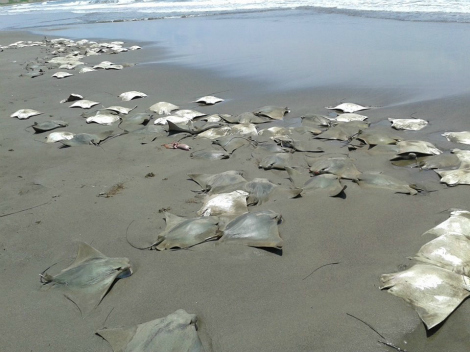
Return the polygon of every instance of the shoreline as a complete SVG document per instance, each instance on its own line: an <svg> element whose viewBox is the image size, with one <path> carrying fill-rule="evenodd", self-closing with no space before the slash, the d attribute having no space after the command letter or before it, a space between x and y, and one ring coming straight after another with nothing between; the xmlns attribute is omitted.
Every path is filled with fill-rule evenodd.
<svg viewBox="0 0 470 352"><path fill-rule="evenodd" d="M110 140L100 148L89 146L60 149L56 146L37 143L44 137L23 129L35 122L61 118L69 123L66 131L94 133L117 128L86 124L78 111L57 102L71 93L79 93L104 105L138 106L135 112L142 112L158 101L168 101L185 108L235 115L267 105L288 106L291 111L284 119L285 126L306 113L330 114L324 107L346 100L379 107L364 112L373 127L391 127L386 118L415 116L429 120L431 124L421 132L396 132L405 139L426 139L445 151L462 146L448 142L439 134L448 130L461 130L467 126L466 113L470 107L468 93L405 102L408 93L386 86L380 78L374 87L359 88L343 84L272 90L267 82L222 76L204 66L168 64L180 55L154 45L140 51L86 58L91 64L105 60L138 65L119 71L99 71L59 80L50 77L54 69L33 79L18 77L26 63L44 54L38 48L8 49L0 53L1 69L9 88L0 97L3 112L1 157L9 167L2 174L2 214L49 200L49 204L20 214L5 217L2 225L5 235L0 260L5 269L6 282L12 283L0 299L6 309L1 322L6 328L0 344L10 351L40 350L59 351L91 350L110 351L108 344L93 333L104 324L109 327L130 326L164 316L180 308L198 315L200 336L207 351L389 351L365 325L347 317L347 312L366 321L395 344L414 352L465 351L465 325L470 309L468 302L463 303L433 336L428 337L415 311L400 299L378 289L379 276L411 265L409 259L426 241L420 234L447 218L442 210L467 207L467 186L449 187L440 184L435 172L393 167L384 157L373 156L362 150L350 152L360 170L377 169L409 181L432 182L437 191L415 196L396 194L382 190L366 190L347 180L346 199L310 195L297 199L277 199L249 210L271 209L282 214L285 221L279 226L284 243L282 255L260 249L209 242L185 251L136 251L126 243L126 228L134 221L129 233L131 238L152 238L166 227L160 209L166 208L181 216L193 216L202 204L194 191L199 187L187 179L187 173L215 173L231 170L243 170L246 178L265 177L286 187L291 186L284 171L266 171L259 169L251 151L241 148L227 160L196 161L183 151L165 150L160 144L172 142L176 137L136 135L131 134ZM76 240L86 241L110 257L129 257L134 267L134 275L118 282L89 317L82 318L71 302L53 292L42 292L36 274L57 261L56 273L76 256ZM199 107L190 101L211 92L218 92L227 101L211 107ZM45 112L24 122L10 117L10 113L27 106ZM2 45L24 38L43 38L29 33L3 31L0 35ZM148 98L122 103L116 97L126 90L139 90L148 94ZM125 186L122 192L108 199L98 196L120 182ZM186 139L194 150L211 148L209 140ZM334 142L325 142L326 151L347 152ZM341 264L323 268L303 281L316 268L333 261ZM158 57L161 63L138 64ZM27 333L25 338L19 338L20 327ZM156 175L152 178L144 178L150 172ZM126 45L140 44L126 41Z"/></svg>

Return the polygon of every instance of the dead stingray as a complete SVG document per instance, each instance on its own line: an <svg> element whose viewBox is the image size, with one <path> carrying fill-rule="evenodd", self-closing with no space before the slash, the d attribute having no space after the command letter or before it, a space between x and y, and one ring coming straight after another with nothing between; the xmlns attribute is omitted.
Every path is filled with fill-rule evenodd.
<svg viewBox="0 0 470 352"><path fill-rule="evenodd" d="M63 131L59 131L61 132L53 132L49 134L46 138L46 143L54 143L59 141L68 140L72 139L75 135L74 133Z"/></svg>
<svg viewBox="0 0 470 352"><path fill-rule="evenodd" d="M79 146L84 145L98 145L105 140L112 136L113 131L107 131L97 134L80 133L75 135L69 140L61 140L62 148L69 147Z"/></svg>
<svg viewBox="0 0 470 352"><path fill-rule="evenodd" d="M400 137L387 132L376 130L366 130L359 134L356 138L367 145L371 146L382 145L391 145L396 143L402 139Z"/></svg>
<svg viewBox="0 0 470 352"><path fill-rule="evenodd" d="M131 116L127 116L122 118L124 126L125 125L145 125L151 120L152 116L151 114L145 113L138 113Z"/></svg>
<svg viewBox="0 0 470 352"><path fill-rule="evenodd" d="M366 120L368 117L366 116L354 113L343 113L333 118L334 121L339 122L345 122L362 121Z"/></svg>
<svg viewBox="0 0 470 352"><path fill-rule="evenodd" d="M83 314L88 313L100 303L112 286L116 279L124 278L132 275L132 269L128 258L111 258L107 257L97 250L85 243L79 241L79 246L78 253L73 263L68 267L55 276L45 273L41 274L41 281L44 285L51 284L53 288L62 290L65 296L75 303Z"/></svg>
<svg viewBox="0 0 470 352"><path fill-rule="evenodd" d="M292 168L287 167L286 170L289 176L289 178L295 187L302 189L301 195L308 194L313 191L319 191L323 190L327 192L330 197L335 197L340 195L345 190L346 186L341 184L339 177L333 174L322 174L312 177L308 174L304 174Z"/></svg>
<svg viewBox="0 0 470 352"><path fill-rule="evenodd" d="M324 127L330 127L332 124L332 120L328 118L328 117L324 115L312 114L306 114L308 115L301 116L302 122L302 126L308 127L310 125Z"/></svg>
<svg viewBox="0 0 470 352"><path fill-rule="evenodd" d="M230 187L230 191L243 188L243 186L247 181L243 176L243 172L239 171L230 170L217 174L188 174L188 177L195 182L201 187L203 192L218 193L227 192Z"/></svg>
<svg viewBox="0 0 470 352"><path fill-rule="evenodd" d="M249 139L245 137L228 135L230 136L219 137L219 138L213 140L212 143L220 146L227 152L231 154L236 150L239 148L245 146L250 145L254 142Z"/></svg>
<svg viewBox="0 0 470 352"><path fill-rule="evenodd" d="M470 212L465 210L457 209L452 209L450 213L450 217L446 220L433 228L425 232L423 235L427 235L440 236L451 233L462 235L468 237L470 240Z"/></svg>
<svg viewBox="0 0 470 352"><path fill-rule="evenodd" d="M362 133L364 129L368 128L368 123L360 121L351 121L353 122L342 123L330 128L326 131L316 136L315 138L320 139L336 140L345 141L349 140L354 137Z"/></svg>
<svg viewBox="0 0 470 352"><path fill-rule="evenodd" d="M170 122L172 121L167 121L168 125L168 130L171 134L180 133L188 133L194 135L199 135L204 132L219 128L221 124L217 123L207 123L200 121L195 122L191 121L187 124L183 125L184 124L177 124Z"/></svg>
<svg viewBox="0 0 470 352"><path fill-rule="evenodd" d="M62 79L70 76L72 76L74 75L67 72L58 72L52 75L52 77L54 77L58 79Z"/></svg>
<svg viewBox="0 0 470 352"><path fill-rule="evenodd" d="M120 120L120 117L116 115L108 114L104 114L98 113L97 115L93 116L87 118L86 121L87 124L92 123L96 123L102 125L111 125L116 122Z"/></svg>
<svg viewBox="0 0 470 352"><path fill-rule="evenodd" d="M164 114L169 114L173 111L179 109L179 106L166 102L158 102L150 107L149 110L156 113L161 115Z"/></svg>
<svg viewBox="0 0 470 352"><path fill-rule="evenodd" d="M184 109L182 110L178 110L173 113L175 115L181 117L189 118L190 119L194 119L194 118L206 116L207 114L196 111L194 110Z"/></svg>
<svg viewBox="0 0 470 352"><path fill-rule="evenodd" d="M204 96L194 101L192 101L201 105L213 105L223 101L225 100L214 96Z"/></svg>
<svg viewBox="0 0 470 352"><path fill-rule="evenodd" d="M460 163L460 168L470 168L470 150L466 150L454 149L450 151L459 159Z"/></svg>
<svg viewBox="0 0 470 352"><path fill-rule="evenodd" d="M157 242L153 245L157 250L176 249L176 248L185 249L207 241L218 239L221 235L218 230L219 229L218 224L219 220L217 217L205 216L194 218L186 218L177 216L166 212L165 214L166 226L165 231L158 235Z"/></svg>
<svg viewBox="0 0 470 352"><path fill-rule="evenodd" d="M388 119L392 124L391 128L392 127L398 130L411 130L415 131L420 130L427 126L428 122L422 119L396 119L390 118Z"/></svg>
<svg viewBox="0 0 470 352"><path fill-rule="evenodd" d="M295 189L288 189L272 183L268 179L262 178L256 178L251 181L246 183L243 189L250 194L249 195L247 202L250 205L259 205L269 200L269 198L277 193L286 195L286 197L290 198L294 198L300 195L303 190L299 188Z"/></svg>
<svg viewBox="0 0 470 352"><path fill-rule="evenodd" d="M80 73L84 73L96 71L97 70L91 67L84 67L80 69L79 72Z"/></svg>
<svg viewBox="0 0 470 352"><path fill-rule="evenodd" d="M248 212L247 203L247 198L249 194L246 192L241 190L237 190L229 193L224 193L209 195L207 195L201 208L197 213L200 216L220 216L218 215L230 216L244 213Z"/></svg>
<svg viewBox="0 0 470 352"><path fill-rule="evenodd" d="M396 193L401 193L415 195L419 192L407 183L399 180L391 176L379 173L370 172L366 172L361 174L357 183L362 187L378 188L383 189L387 189L392 191Z"/></svg>
<svg viewBox="0 0 470 352"><path fill-rule="evenodd" d="M79 100L68 107L73 108L77 107L85 109L89 109L94 106L99 104L99 102L92 101L88 100Z"/></svg>
<svg viewBox="0 0 470 352"><path fill-rule="evenodd" d="M295 140L289 137L278 137L273 140L281 146L281 147L291 149L292 151L303 152L314 152L316 153L324 151L321 144L317 141L313 140L303 141Z"/></svg>
<svg viewBox="0 0 470 352"><path fill-rule="evenodd" d="M262 129L259 131L259 135L262 136L266 136L271 138L271 139L279 137L286 137L292 135L295 129L287 127L274 126L268 128Z"/></svg>
<svg viewBox="0 0 470 352"><path fill-rule="evenodd" d="M369 107L362 106L354 103L343 103L333 107L326 107L326 109L334 110L338 110L342 111L346 113L353 113L357 111L366 110L371 108Z"/></svg>
<svg viewBox="0 0 470 352"><path fill-rule="evenodd" d="M253 247L272 248L282 249L283 242L279 234L278 225L281 220L281 216L273 211L268 210L242 214L228 223L224 230L223 235L220 240L220 242L229 242L242 244Z"/></svg>
<svg viewBox="0 0 470 352"><path fill-rule="evenodd" d="M438 155L443 153L431 143L426 141L414 140L403 141L397 142L397 147L398 145L399 150L398 154L403 156L404 155L412 153L412 154L433 155Z"/></svg>
<svg viewBox="0 0 470 352"><path fill-rule="evenodd" d="M275 153L277 154L268 155L263 158L262 159L259 163L259 167L268 170L272 169L285 170L286 167L290 166L290 163L292 159L292 155L289 153Z"/></svg>
<svg viewBox="0 0 470 352"><path fill-rule="evenodd" d="M413 259L446 269L461 275L470 276L470 239L460 234L448 233L438 237L422 246L415 257Z"/></svg>
<svg viewBox="0 0 470 352"><path fill-rule="evenodd" d="M67 98L60 101L60 103L64 103L73 101L82 100L83 100L83 96L79 95L80 94L71 93Z"/></svg>
<svg viewBox="0 0 470 352"><path fill-rule="evenodd" d="M450 154L439 154L441 155L421 156L417 156L413 158L409 158L394 160L392 162L393 165L403 167L418 167L422 169L426 169L457 168L461 163L459 159L456 155Z"/></svg>
<svg viewBox="0 0 470 352"><path fill-rule="evenodd" d="M27 119L33 116L36 116L44 113L31 109L21 109L17 111L10 115L10 117L15 117L19 119Z"/></svg>
<svg viewBox="0 0 470 352"><path fill-rule="evenodd" d="M446 137L447 140L454 143L469 144L470 144L470 131L464 131L460 132L447 132L442 134L442 136Z"/></svg>
<svg viewBox="0 0 470 352"><path fill-rule="evenodd" d="M470 278L436 266L422 264L418 264L405 271L391 274L386 274L381 276L382 289L389 289L388 292L403 299L414 307L427 329L431 329L445 320L470 294Z"/></svg>
<svg viewBox="0 0 470 352"><path fill-rule="evenodd" d="M121 70L125 67L122 65L115 64L109 61L104 61L100 63L94 66L93 65L93 69L117 70Z"/></svg>
<svg viewBox="0 0 470 352"><path fill-rule="evenodd" d="M33 128L36 133L40 133L56 129L57 128L63 127L67 127L68 123L58 120L49 120L51 121L47 121L39 123L35 122L31 127Z"/></svg>
<svg viewBox="0 0 470 352"><path fill-rule="evenodd" d="M119 113L120 114L127 115L128 113L138 107L136 106L132 108L128 108L120 106L112 106L105 109L106 110L107 110Z"/></svg>
<svg viewBox="0 0 470 352"><path fill-rule="evenodd" d="M341 156L330 156L326 155L318 158L308 158L307 162L310 167L310 172L314 173L315 175L328 173L336 175L344 179L358 180L361 174L357 169L350 158Z"/></svg>
<svg viewBox="0 0 470 352"><path fill-rule="evenodd" d="M253 112L255 115L264 116L268 117L275 120L282 120L285 114L289 113L289 108L285 107L265 106Z"/></svg>
<svg viewBox="0 0 470 352"><path fill-rule="evenodd" d="M98 330L96 333L108 342L111 346L114 352L152 352L156 351L161 352L205 352L197 333L196 323L197 321L196 315L190 314L183 310L177 310L177 311L163 318L158 319L125 329L121 328Z"/></svg>
<svg viewBox="0 0 470 352"><path fill-rule="evenodd" d="M460 168L455 170L435 170L441 178L440 182L445 183L450 186L463 185L470 185L470 168Z"/></svg>
<svg viewBox="0 0 470 352"><path fill-rule="evenodd" d="M190 154L190 157L194 159L214 160L218 160L227 159L231 156L229 154L223 150L202 150L200 151L196 151Z"/></svg>
<svg viewBox="0 0 470 352"><path fill-rule="evenodd" d="M254 124L235 124L237 125L219 127L217 128L212 128L205 131L199 134L198 133L198 138L207 138L212 140L229 135L253 136L257 136L258 133Z"/></svg>
<svg viewBox="0 0 470 352"><path fill-rule="evenodd" d="M251 112L246 112L235 116L227 115L225 114L221 115L222 119L229 123L235 123L233 124L239 123L243 124L245 123L256 124L265 123L271 121L270 117L264 116L260 116L256 115Z"/></svg>
<svg viewBox="0 0 470 352"><path fill-rule="evenodd" d="M129 101L135 99L146 97L148 96L145 93L137 91L129 91L127 92L122 93L118 96L123 100L121 101Z"/></svg>

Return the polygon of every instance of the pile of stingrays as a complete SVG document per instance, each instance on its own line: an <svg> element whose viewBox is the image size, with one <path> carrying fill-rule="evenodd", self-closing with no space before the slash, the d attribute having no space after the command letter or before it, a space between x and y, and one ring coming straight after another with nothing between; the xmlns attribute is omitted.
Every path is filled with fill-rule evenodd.
<svg viewBox="0 0 470 352"><path fill-rule="evenodd" d="M326 115L308 114L300 117L297 127L273 126L258 129L257 124L269 124L274 121L282 121L289 111L287 107L266 106L256 110L235 115L221 114L208 115L194 110L183 109L169 102L158 102L148 107L145 112L130 114L139 107L128 108L116 105L81 115L87 122L118 127L120 133L113 130L91 134L63 131L50 133L46 138L46 143L59 143L61 148L85 145L99 145L108 139L134 133L160 136L181 136L178 141L163 145L169 149L191 150L190 146L179 142L186 138L206 139L212 142L214 148L190 152L191 158L210 160L229 159L239 148L248 148L262 170L284 170L291 183L291 188L276 185L265 178L245 179L241 171L231 170L217 174L190 174L189 178L201 187L199 192L205 196L203 204L196 217L187 218L165 212L166 229L150 242L135 247L142 249L184 249L209 241L238 243L254 247L282 249L283 244L278 229L282 216L271 210L250 212L248 207L268 202L274 197L294 198L312 193L337 197L345 192L347 182L352 181L363 187L379 188L414 195L427 189L372 170L364 172L358 170L349 154L363 150L374 155L388 155L393 165L435 170L446 185L470 184L470 151L457 149L444 153L426 140L403 140L390 129L370 128L367 117L356 112L371 108L347 102L328 109L339 113ZM461 222L470 221L467 211L452 212L450 230L422 248L416 257L427 264L419 264L402 273L382 276L383 287L413 304L428 328L441 323L467 295L467 270L461 262L465 257L456 244L467 246L468 226L465 233L457 231L456 216ZM60 290L86 314L98 305L117 279L124 279L133 273L128 258L109 258L85 243L80 243L77 256L73 264L54 276L45 272L41 273L41 282L49 287ZM157 350L202 351L203 347L197 335L195 316L179 310L168 316L127 329L106 329L96 332L111 344L114 350L148 351L137 346L145 345ZM40 42L17 42L7 48L18 48L37 45L46 47L50 54L43 64L26 64L27 76L33 78L52 68L72 70L85 64L80 60L86 56L120 52L139 47L123 48L121 42L101 43L82 41L74 42L63 38ZM429 122L419 119L389 119L394 129L414 131L424 128ZM101 103L73 93L59 103L71 103L70 108L91 109ZM65 121L51 120L31 125L37 134L69 126ZM455 143L470 144L470 132L444 132L444 137ZM43 114L33 109L21 109L10 115L21 120ZM130 91L118 95L122 102L148 97L144 92ZM101 68L119 70L125 67L105 61L95 67L79 70L84 73ZM212 96L204 96L194 102L202 106L222 103L223 99ZM326 141L332 141L328 149L337 148L338 153L324 153ZM59 79L71 76L56 72L53 76Z"/></svg>

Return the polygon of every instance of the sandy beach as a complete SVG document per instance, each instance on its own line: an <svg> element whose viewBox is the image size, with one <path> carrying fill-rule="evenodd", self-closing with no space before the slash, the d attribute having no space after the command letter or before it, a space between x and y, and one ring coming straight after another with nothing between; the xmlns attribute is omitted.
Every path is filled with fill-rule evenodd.
<svg viewBox="0 0 470 352"><path fill-rule="evenodd" d="M465 145L446 141L442 132L468 130L469 91L459 79L452 90L453 76L423 70L422 76L430 75L429 80L411 87L392 72L377 75L388 67L418 65L449 70L459 77L459 68L468 65L468 51L456 44L447 52L455 61L436 59L441 49L434 45L448 40L443 37L408 38L415 46L400 45L402 62L397 65L394 54L386 55L369 70L378 77L359 85L352 77L329 84L326 75L320 76L316 87L295 79L284 87L273 88L274 82L255 77L240 77L234 65L211 70L210 54L197 68L184 61L184 55L166 47L116 34L112 40L125 40L124 46L140 45L143 49L111 55L106 53L81 59L90 67L106 60L127 66L121 70L100 70L79 75L78 69L67 71L74 75L60 80L50 77L60 70L51 66L39 78L24 77L26 64L51 57L50 48L39 46L0 51L1 171L0 204L1 226L0 259L3 281L0 299L2 309L0 351L112 351L110 345L94 332L105 327L128 327L168 315L180 308L198 316L198 333L206 351L228 352L235 351L395 351L377 341L385 341L410 352L468 352L470 303L465 301L442 325L428 333L415 310L403 300L379 289L379 275L400 271L413 265L411 258L429 239L421 234L448 218L448 208L470 209L467 186L447 187L435 171L393 166L390 162L393 152L374 153L366 147L350 150L340 141L321 141L324 153L347 155L361 172L378 171L426 189L416 195L398 194L390 190L365 188L350 180L340 181L347 186L344 197L330 197L321 191L293 199L277 196L260 205L250 206L248 211L271 210L283 215L279 230L284 243L281 251L212 241L183 250L137 250L126 241L126 230L131 243L151 242L165 229L164 210L183 217L195 217L203 202L199 186L188 178L188 174L214 174L232 170L242 171L245 179L265 178L285 188L293 187L286 171L259 169L259 159L251 144L238 149L225 160L203 160L191 158L191 152L213 148L211 140L191 136L182 140L193 150L166 149L161 145L179 140L183 134L128 133L95 145L61 148L61 143L44 143L47 133L35 134L31 126L35 122L62 120L69 126L55 130L79 133L124 132L116 125L87 124L81 115L114 105L135 108L132 113L148 112L151 105L163 101L208 114L240 114L271 105L290 108L283 120L255 126L259 130L273 126L301 126L300 117L307 114L336 115L325 108L349 101L374 108L359 113L366 115L371 129L386 129L404 140L424 140L447 152L455 148L470 149ZM133 267L134 275L117 281L98 306L84 317L73 303L58 292L41 285L38 274L56 262L48 272L55 275L70 264L76 255L78 241L86 242L109 257L128 257ZM51 39L68 33L72 39L84 38L100 42L111 41L109 28L135 28L136 24L107 24L106 35L91 35L92 26L35 33L0 31L0 46L20 41ZM429 121L429 125L421 131L394 131L387 118L407 118L411 116ZM73 92L101 104L89 110L75 109L59 102ZM321 154L294 152L292 166L307 174L306 157ZM211 93L226 100L213 106L200 106L192 101ZM22 121L9 116L16 111L26 108L40 110L41 114ZM118 97L121 93L134 90L146 93L147 97L124 102ZM362 18L363 32L374 33L379 21ZM443 23L426 24L431 30L439 31ZM121 185L115 195L104 197L115 185ZM417 31L422 24L405 23ZM317 40L323 45L337 36ZM384 339L354 316L371 325ZM428 89L438 81L441 89ZM357 51L353 63L362 61ZM399 21L388 21L391 30ZM463 24L458 33L468 33ZM228 65L237 61L228 55ZM350 20L353 29L359 19ZM338 55L347 54L334 48ZM304 134L305 141L314 137Z"/></svg>

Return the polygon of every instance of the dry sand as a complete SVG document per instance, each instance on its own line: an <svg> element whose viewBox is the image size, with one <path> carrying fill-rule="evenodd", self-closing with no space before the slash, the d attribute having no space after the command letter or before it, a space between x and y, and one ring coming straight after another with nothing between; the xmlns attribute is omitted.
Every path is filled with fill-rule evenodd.
<svg viewBox="0 0 470 352"><path fill-rule="evenodd" d="M312 195L296 199L277 199L252 209L271 209L282 214L284 219L280 229L284 242L282 254L255 248L211 242L187 250L158 252L135 250L126 241L126 228L133 222L129 230L130 239L153 238L166 226L160 209L165 208L180 216L194 216L202 202L193 191L200 188L188 179L187 173L216 173L228 170L242 170L247 178L264 177L289 187L286 173L260 170L249 148L237 150L229 160L213 161L192 160L186 151L165 149L160 145L174 141L176 137L138 135L128 134L108 141L100 146L85 146L62 149L56 144L44 144L44 134L32 134L31 123L55 119L67 121L69 126L61 130L97 133L111 128L94 124L87 125L78 111L58 102L73 92L105 105L137 106L135 112L144 112L155 102L164 101L210 113L237 114L267 105L287 106L292 110L285 118L286 122L307 112L327 114L325 107L345 100L381 107L365 112L373 125L389 126L388 117L407 117L416 112L415 116L429 120L431 125L419 132L396 132L405 139L426 139L445 151L457 147L440 136L441 131L468 129L469 96L450 96L437 100L405 103L402 94L384 89L355 89L351 86L280 92L263 91L256 83L233 79L222 79L209 72L164 64L138 65L119 71L99 71L57 80L51 77L53 69L34 79L20 77L25 63L45 55L42 48L5 49L0 55L1 164L0 215L46 203L39 207L1 218L1 236L0 263L2 270L0 349L6 351L111 351L109 344L94 333L98 328L136 325L182 309L198 315L200 336L207 351L389 351L394 350L376 342L382 339L366 325L347 315L351 314L367 322L391 342L409 351L468 351L470 304L465 301L436 332L428 335L416 312L401 299L379 290L379 275L400 270L413 263L409 260L427 240L421 234L447 218L447 208L469 208L467 186L449 187L440 184L436 172L391 167L386 155L371 155L364 150L349 152L359 169L382 171L409 181L432 183L439 191L412 196L375 189L364 189L347 180L346 199ZM76 253L76 241L84 241L111 257L129 257L135 274L117 282L98 307L88 317L82 317L76 307L58 292L43 290L37 274L52 264L57 263L49 272L55 274L71 262ZM84 60L91 65L107 59L117 63L148 61L148 55L165 55L156 49L147 50L143 50L115 55L92 56ZM199 107L190 102L208 92L227 91L218 95L228 101L211 107ZM0 43L5 45L18 40L43 39L27 33L1 32ZM8 116L20 108L37 109L45 114L21 121ZM116 97L128 89L145 92L149 97L125 103ZM209 148L208 140L184 139L195 150ZM98 197L119 182L125 187L111 198ZM336 142L325 142L325 150L341 150ZM307 278L317 267L334 262L340 263L323 267ZM146 178L151 171L156 176Z"/></svg>

